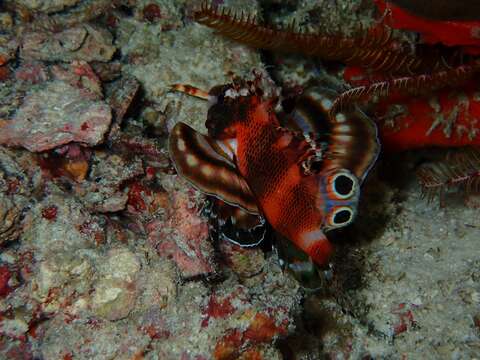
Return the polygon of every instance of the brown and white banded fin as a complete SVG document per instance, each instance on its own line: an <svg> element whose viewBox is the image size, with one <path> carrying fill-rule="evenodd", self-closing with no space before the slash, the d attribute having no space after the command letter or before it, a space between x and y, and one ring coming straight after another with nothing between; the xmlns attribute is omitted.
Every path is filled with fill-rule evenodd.
<svg viewBox="0 0 480 360"><path fill-rule="evenodd" d="M241 207L248 212L254 214L259 213L255 198L246 182L238 172L234 162L228 156L217 142L209 137L201 134L186 124L180 122L175 125L170 134L169 139L169 148L170 156L179 175L187 179L190 183L201 191L207 194L218 198L229 204Z"/></svg>
<svg viewBox="0 0 480 360"><path fill-rule="evenodd" d="M299 128L317 135L319 141L327 144L325 160L322 170L329 171L341 169L346 169L351 172L362 182L378 156L380 146L375 123L357 108L338 113L331 117L330 112L334 104L337 93L332 90L321 87L314 87L307 90L296 102L295 109L290 119Z"/></svg>
<svg viewBox="0 0 480 360"><path fill-rule="evenodd" d="M209 94L208 92L193 86L186 84L172 84L171 87L172 91L182 92L182 93L205 100L209 100Z"/></svg>
<svg viewBox="0 0 480 360"><path fill-rule="evenodd" d="M374 164L380 151L380 144L378 138L376 124L358 109L353 109L347 111L337 112L331 119L331 130L329 147L327 151L329 155L326 161L326 166L335 169L341 168L349 170L362 182Z"/></svg>
<svg viewBox="0 0 480 360"><path fill-rule="evenodd" d="M294 99L289 99L291 103L286 108L284 105L284 112L278 115L280 121L283 126L296 132L318 134L327 134L329 131L329 124L326 113L333 103L331 99L333 96L329 90L324 90L322 87L322 91L317 91L310 94L305 94Z"/></svg>

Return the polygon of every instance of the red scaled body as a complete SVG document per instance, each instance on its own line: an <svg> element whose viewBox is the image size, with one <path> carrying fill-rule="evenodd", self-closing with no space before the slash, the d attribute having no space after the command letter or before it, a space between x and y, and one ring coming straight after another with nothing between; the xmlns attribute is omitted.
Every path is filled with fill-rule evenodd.
<svg viewBox="0 0 480 360"><path fill-rule="evenodd" d="M234 125L237 143L237 165L240 173L245 178L256 198L258 206L274 229L292 241L300 248L310 255L318 264L325 264L333 248L321 230L326 215L322 211L317 203L320 186L317 178L303 174L300 166L308 144L303 140L296 138L290 133L282 130L269 102L263 102L255 97L247 98L249 111L245 119Z"/></svg>

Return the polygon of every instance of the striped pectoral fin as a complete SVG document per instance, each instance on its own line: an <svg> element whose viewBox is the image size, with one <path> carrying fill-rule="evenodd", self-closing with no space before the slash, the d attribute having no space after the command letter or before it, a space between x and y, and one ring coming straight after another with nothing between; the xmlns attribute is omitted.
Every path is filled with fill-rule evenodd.
<svg viewBox="0 0 480 360"><path fill-rule="evenodd" d="M171 86L171 90L174 91L181 92L191 96L199 98L205 100L209 100L209 94L208 92L193 86L186 84L174 84L172 85Z"/></svg>
<svg viewBox="0 0 480 360"><path fill-rule="evenodd" d="M314 229L298 234L295 238L295 244L302 250L311 257L311 258L317 265L322 266L326 265L333 251L333 247L321 229Z"/></svg>
<svg viewBox="0 0 480 360"><path fill-rule="evenodd" d="M328 119L328 112L332 105L336 93L330 90L323 88L313 88L308 90L302 95L290 100L291 105L283 106L283 111L278 116L281 125L294 131L304 133L309 133L321 135L326 134L330 131L330 127Z"/></svg>
<svg viewBox="0 0 480 360"><path fill-rule="evenodd" d="M229 204L238 206L250 213L255 214L259 213L255 198L252 194L248 184L238 172L233 160L229 159L227 154L214 139L199 133L189 126L183 123L177 123L170 133L169 140L169 148L170 156L178 173L201 191L207 194L218 198Z"/></svg>
<svg viewBox="0 0 480 360"><path fill-rule="evenodd" d="M305 133L314 133L319 141L327 144L326 157L322 168L326 170L337 169L348 169L362 182L373 165L378 155L380 147L375 123L362 112L356 108L331 115L337 93L330 89L318 86L307 89L304 94L296 100L296 104L286 121L286 125L301 130Z"/></svg>
<svg viewBox="0 0 480 360"><path fill-rule="evenodd" d="M330 119L331 123L331 132L328 150L327 150L330 155L326 161L326 167L334 169L343 168L349 170L362 182L377 159L380 149L380 145L377 134L377 128L373 121L358 109L352 109L333 114Z"/></svg>

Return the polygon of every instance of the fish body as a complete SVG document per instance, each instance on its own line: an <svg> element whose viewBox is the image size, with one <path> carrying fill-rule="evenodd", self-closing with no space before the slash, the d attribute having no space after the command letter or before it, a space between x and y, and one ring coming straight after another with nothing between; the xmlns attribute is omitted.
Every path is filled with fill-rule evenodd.
<svg viewBox="0 0 480 360"><path fill-rule="evenodd" d="M332 102L316 92L307 93L294 112L285 115L287 122L280 120L275 110L277 98L265 96L256 84L246 83L241 87L237 85L217 87L210 91L213 101L208 113L206 124L208 135L199 134L185 124L179 123L173 128L169 143L171 156L178 172L201 190L251 214L264 217L276 231L293 243L320 266L327 263L333 249L324 232L350 224L355 216L360 193L360 184L378 153L378 144L375 127L364 119L340 117L338 124L330 124L325 115ZM348 152L358 146L359 127L370 137L364 140L367 151L360 151L361 157L352 169L345 166L353 162ZM328 130L317 139L315 135L321 128ZM193 156L198 160L186 164L185 159ZM217 174L208 179L201 175L206 173ZM219 164L219 158L224 158L228 166ZM297 129L288 125L288 121L294 124Z"/></svg>
<svg viewBox="0 0 480 360"><path fill-rule="evenodd" d="M325 264L330 255L332 247L321 229L325 217L324 210L318 204L318 193L321 185L319 177L306 176L300 167L310 147L307 142L281 127L271 105L268 101L260 101L255 97L248 99L249 103L245 118L234 125L237 145L235 156L238 170L249 186L256 199L261 212L275 230L292 241L300 248L307 253L319 264Z"/></svg>

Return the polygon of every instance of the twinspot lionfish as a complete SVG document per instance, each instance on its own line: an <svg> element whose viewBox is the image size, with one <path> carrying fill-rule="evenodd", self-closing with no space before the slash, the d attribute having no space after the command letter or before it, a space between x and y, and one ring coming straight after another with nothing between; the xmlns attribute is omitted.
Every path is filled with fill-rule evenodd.
<svg viewBox="0 0 480 360"><path fill-rule="evenodd" d="M254 81L239 81L212 88L208 93L189 86L177 85L175 89L209 100L210 104L205 124L209 135L200 134L185 123L179 123L172 129L169 141L169 151L177 172L201 191L230 205L230 213L224 218L240 229L257 229L266 219L273 229L311 257L316 264L323 266L327 263L332 251L332 246L323 232L346 226L352 222L356 216L361 184L378 155L379 146L375 124L357 109L337 113L335 117L328 117L336 93L320 87L312 87L296 98L294 106L275 111L280 100L276 95L266 94L260 85L262 77L258 75ZM258 241L244 233L230 235L229 240L244 246L256 245Z"/></svg>

